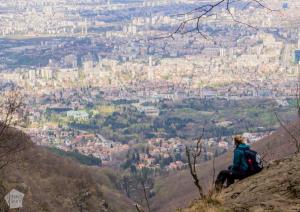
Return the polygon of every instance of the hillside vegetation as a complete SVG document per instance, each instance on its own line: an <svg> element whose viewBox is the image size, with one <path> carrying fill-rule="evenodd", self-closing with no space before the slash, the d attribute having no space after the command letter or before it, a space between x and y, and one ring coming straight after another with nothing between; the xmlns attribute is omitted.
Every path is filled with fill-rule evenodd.
<svg viewBox="0 0 300 212"><path fill-rule="evenodd" d="M183 170L158 178L155 183L156 187L155 188L156 195L152 200L152 208L156 211L163 212L174 211L178 208L182 208L188 205L192 200L197 199L199 195L197 189L194 185L192 179L188 170ZM256 150L264 156L265 163L283 158L294 154L296 150L295 145L291 141L291 139L287 132L282 128L281 128L268 137L254 144L252 148ZM198 174L202 184L206 190L210 188L212 183L213 169L212 161L209 161L198 166ZM215 159L215 163L216 175L221 169L226 169L232 162L232 152L229 152ZM299 139L300 137L300 131L295 131L294 126L299 126L300 122L298 121L287 126ZM281 172L277 172L279 176L281 176Z"/></svg>
<svg viewBox="0 0 300 212"><path fill-rule="evenodd" d="M87 156L79 153L80 152L73 151L75 152L70 151L66 151L53 147L46 147L47 151L49 151L55 154L56 155L63 157L70 158L84 165L93 166L100 166L102 162L101 163L101 159L97 158L92 155Z"/></svg>
<svg viewBox="0 0 300 212"><path fill-rule="evenodd" d="M116 172L106 168L84 166L73 160L55 155L44 148L34 145L26 135L11 128L7 133L12 143L21 139L26 145L25 150L19 153L17 162L1 171L0 178L2 186L1 193L5 194L14 188L25 194L23 211L33 212L52 211L56 212L65 211L118 211L130 212L135 211L132 201L119 192L116 177ZM214 205L212 210L241 211L255 210L260 211L284 208L290 211L299 211L299 164L300 156L291 156L295 151L295 147L285 130L281 128L277 132L253 145L253 148L262 154L269 165L263 172L239 182L224 191L219 198L218 204ZM188 170L183 170L156 178L154 191L155 195L150 200L152 211L165 212L174 211L178 208L189 207L184 211L198 211L202 208L209 207L196 200L188 207L192 200L198 198L198 193L192 181ZM212 185L213 163L209 161L198 166L199 177L207 191ZM232 154L230 152L217 158L215 162L216 172L226 168L231 162ZM295 136L300 137L300 132L291 129L295 126L299 126L299 121L286 126L292 130ZM0 210L5 211L4 206Z"/></svg>
<svg viewBox="0 0 300 212"><path fill-rule="evenodd" d="M3 193L5 194L14 188L25 194L23 205L25 206L19 211L34 212L40 212L47 211L51 212L70 211L74 212L79 211L126 211L131 212L134 210L132 202L117 191L116 186L110 175L111 171L94 167L83 166L70 159L63 158L55 155L45 150L44 148L36 146L24 135L22 138L26 144L26 149L18 155L18 162L2 170L0 178L5 190ZM10 130L8 133L17 135L21 132ZM1 211L5 211L3 203Z"/></svg>

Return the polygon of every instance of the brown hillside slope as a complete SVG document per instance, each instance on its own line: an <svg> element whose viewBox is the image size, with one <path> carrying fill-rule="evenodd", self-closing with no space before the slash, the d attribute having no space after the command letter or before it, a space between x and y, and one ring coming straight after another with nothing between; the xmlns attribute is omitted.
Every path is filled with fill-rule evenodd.
<svg viewBox="0 0 300 212"><path fill-rule="evenodd" d="M265 211L292 212L296 212L300 211L300 154L283 159L277 160L268 166L260 173L238 182L226 189L220 194L221 204L204 204L201 201L195 202L188 208L182 211L185 212L195 212L208 211L208 210L217 212L220 211L232 211L237 212L258 211L256 212Z"/></svg>
<svg viewBox="0 0 300 212"><path fill-rule="evenodd" d="M25 194L23 205L25 206L19 211L30 212L40 212L45 211L54 212L58 212L62 211L67 212L74 212L79 211L80 200L86 193L88 197L86 201L81 205L88 209L83 211L126 211L130 212L134 210L132 202L117 191L114 186L109 174L97 168L82 166L71 160L59 157L51 153L40 147L33 145L29 139L25 135L21 137L27 144L26 150L20 153L18 162L1 171L0 179L6 187L5 193L14 188ZM11 131L9 132L16 135L21 132Z"/></svg>
<svg viewBox="0 0 300 212"><path fill-rule="evenodd" d="M169 175L169 176L159 178L156 182L156 194L152 201L152 207L155 211L164 212L173 211L177 208L183 207L188 205L191 200L198 198L198 193L194 185L191 177L188 170L184 170ZM258 142L253 145L253 149L255 149L262 154L265 155L265 161L273 160L282 158L291 154L295 152L295 146L289 141L289 137L287 133L284 129L280 128L275 133L264 139ZM207 186L206 187L211 185L211 179L213 174L212 167L212 163L209 161L198 166L198 173L203 185ZM230 151L229 153L221 156L217 158L215 162L216 172L218 173L220 170L225 169L231 164L232 157L232 153ZM300 125L300 120L287 127L293 131L296 124ZM300 131L295 132L296 136L300 138Z"/></svg>

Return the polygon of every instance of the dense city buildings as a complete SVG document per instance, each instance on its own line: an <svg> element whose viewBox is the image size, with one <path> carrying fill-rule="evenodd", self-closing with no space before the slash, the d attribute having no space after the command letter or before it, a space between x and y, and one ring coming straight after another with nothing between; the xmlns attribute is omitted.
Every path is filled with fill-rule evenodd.
<svg viewBox="0 0 300 212"><path fill-rule="evenodd" d="M199 5L206 3L192 0L118 1L90 0L36 0L30 1L18 0L0 1L0 81L3 93L13 88L24 95L26 120L22 123L35 142L45 146L54 146L66 151L75 151L100 158L106 164L120 162L119 154L128 152L133 146L141 142L149 148L148 152L140 155L141 159L137 167L156 167L159 163L158 158L166 158L165 169L176 169L182 167L180 158L184 153L182 147L192 139L184 135L175 134L172 130L181 126L192 131L201 123L191 119L177 120L175 115L159 120L163 115L170 113L164 105L175 104L187 114L192 112L181 105L186 101L196 99L209 105L212 101L221 101L222 105L263 99L271 102L279 109L292 107L298 84L300 52L300 33L297 27L300 22L299 1L266 1L268 7L276 9L275 13L252 3L244 8L242 2L233 4L229 11L235 19L223 8L218 8L215 14L202 18L200 29L205 36L195 33L169 35L176 31L181 22L191 17L186 13ZM206 138L207 152L207 157L232 147L231 137L243 131L251 143L272 132L273 128L262 122L262 129L246 127L237 132L227 130L234 124L231 116L227 114L223 117L213 118L208 122L220 130ZM207 105L201 115L204 119L212 113ZM268 116L263 118L273 124L273 119ZM127 113L134 118L123 117ZM128 124L125 119L137 124ZM189 23L187 27L193 27L193 23ZM254 113L255 109L247 108Z"/></svg>

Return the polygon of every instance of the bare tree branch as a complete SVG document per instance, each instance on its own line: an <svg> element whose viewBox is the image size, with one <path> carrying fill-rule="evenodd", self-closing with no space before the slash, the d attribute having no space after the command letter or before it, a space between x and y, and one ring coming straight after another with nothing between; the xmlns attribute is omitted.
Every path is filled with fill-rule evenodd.
<svg viewBox="0 0 300 212"><path fill-rule="evenodd" d="M144 212L143 208L138 204L135 204L135 207L138 212Z"/></svg>
<svg viewBox="0 0 300 212"><path fill-rule="evenodd" d="M275 111L275 115L278 121L281 126L288 134L292 140L292 143L295 144L297 150L296 153L300 153L300 141L294 133L289 129L276 112Z"/></svg>
<svg viewBox="0 0 300 212"><path fill-rule="evenodd" d="M298 119L300 119L300 71L298 74L298 81L296 91L296 104L298 115Z"/></svg>
<svg viewBox="0 0 300 212"><path fill-rule="evenodd" d="M74 207L75 206L76 206L80 212L86 211L88 208L87 202L91 197L91 192L89 190L87 185L83 181L79 181L78 184L78 190L72 200L73 200Z"/></svg>
<svg viewBox="0 0 300 212"><path fill-rule="evenodd" d="M145 183L145 182L140 183L142 184L143 191L145 200L146 200L147 207L149 212L151 212L149 201L147 194Z"/></svg>
<svg viewBox="0 0 300 212"><path fill-rule="evenodd" d="M143 192L139 194L139 196L143 196L142 200L143 199L145 200L147 209L148 212L151 212L150 204L148 196L149 189L153 184L153 180L151 179L151 175L154 173L149 169L145 168L143 168L134 175L136 176L134 176L137 183L137 187L139 185L141 185L141 192ZM144 211L144 210L141 205L136 204L136 209L139 211Z"/></svg>
<svg viewBox="0 0 300 212"><path fill-rule="evenodd" d="M193 32L197 32L199 34L205 39L212 40L206 33L201 30L201 21L211 16L218 14L219 13L218 9L225 8L226 13L230 15L232 21L238 24L246 26L257 30L257 27L253 26L250 24L237 19L231 11L230 8L234 3L244 2L243 0L218 0L217 2L213 1L210 3L205 4L195 8L185 13L178 14L178 17L184 17L184 20L182 20L176 29L168 35L159 37L153 39L161 39L170 38L175 39L174 37L176 34L183 35ZM276 12L274 11L280 12L277 10L272 9L262 0L245 0L245 4L246 3L242 10L246 8L251 4L255 5L270 12ZM194 27L190 28L190 24L194 25Z"/></svg>
<svg viewBox="0 0 300 212"><path fill-rule="evenodd" d="M213 156L213 162L212 160L213 165L212 163L213 167L213 172L212 185L212 189L211 190L213 190L213 189L215 186L214 187L215 181L216 170L215 167L215 153Z"/></svg>
<svg viewBox="0 0 300 212"><path fill-rule="evenodd" d="M205 198L205 195L202 187L200 184L200 182L197 173L196 166L197 160L201 155L203 147L202 146L202 139L204 135L204 128L202 134L200 137L197 141L196 147L194 151L192 153L190 149L190 148L186 146L186 155L188 160L188 164L191 176L193 177L194 183L198 190L201 199Z"/></svg>
<svg viewBox="0 0 300 212"><path fill-rule="evenodd" d="M25 141L26 139L22 132L17 134L9 130L11 126L18 122L18 114L22 108L23 104L23 101L18 92L11 91L6 93L2 93L0 103L0 170L12 163L18 161L17 155L25 149Z"/></svg>

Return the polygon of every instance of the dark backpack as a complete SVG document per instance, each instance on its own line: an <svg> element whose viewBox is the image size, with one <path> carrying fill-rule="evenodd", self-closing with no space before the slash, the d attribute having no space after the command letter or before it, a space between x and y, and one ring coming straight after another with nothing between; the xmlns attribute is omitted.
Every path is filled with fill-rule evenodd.
<svg viewBox="0 0 300 212"><path fill-rule="evenodd" d="M246 161L248 165L248 170L249 174L255 174L259 172L263 169L263 163L261 157L256 151L249 149L245 150L244 149L244 153Z"/></svg>

